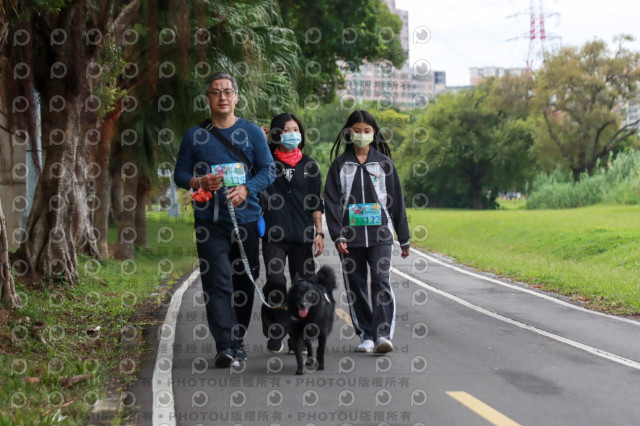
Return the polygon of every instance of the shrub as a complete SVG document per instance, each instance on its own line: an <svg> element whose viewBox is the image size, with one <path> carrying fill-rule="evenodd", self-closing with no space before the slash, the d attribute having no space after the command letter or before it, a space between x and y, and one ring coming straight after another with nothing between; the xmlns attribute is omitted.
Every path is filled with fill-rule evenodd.
<svg viewBox="0 0 640 426"><path fill-rule="evenodd" d="M527 209L546 209L573 208L602 203L631 205L640 203L640 151L630 150L619 154L614 158L611 154L606 162L600 162L593 175L582 174L577 182L572 182L568 174L559 169L548 175L540 174L535 178L526 205Z"/></svg>

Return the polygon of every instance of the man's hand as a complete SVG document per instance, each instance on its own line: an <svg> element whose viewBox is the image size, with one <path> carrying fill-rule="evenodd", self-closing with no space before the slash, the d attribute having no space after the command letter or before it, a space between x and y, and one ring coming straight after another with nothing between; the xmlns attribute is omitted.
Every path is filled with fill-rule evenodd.
<svg viewBox="0 0 640 426"><path fill-rule="evenodd" d="M403 259L408 257L409 255L410 248L408 246L407 248L402 250L401 255L401 256Z"/></svg>
<svg viewBox="0 0 640 426"><path fill-rule="evenodd" d="M223 175L210 173L198 179L203 190L208 191L216 191L220 189L223 183Z"/></svg>
<svg viewBox="0 0 640 426"><path fill-rule="evenodd" d="M233 206L236 207L242 203L246 199L248 195L248 191L246 185L239 185L229 189L229 194L227 200L231 201Z"/></svg>

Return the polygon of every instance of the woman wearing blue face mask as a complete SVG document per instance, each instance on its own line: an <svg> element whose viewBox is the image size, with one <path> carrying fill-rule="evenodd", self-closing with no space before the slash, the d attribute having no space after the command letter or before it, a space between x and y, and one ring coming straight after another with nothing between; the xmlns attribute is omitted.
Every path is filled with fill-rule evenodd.
<svg viewBox="0 0 640 426"><path fill-rule="evenodd" d="M268 135L268 141L276 167L276 180L266 191L268 196L264 210L265 232L262 241L263 256L266 273L265 296L270 305L279 305L285 302L286 288L285 266L288 259L288 271L291 279L309 279L315 275L314 253L317 258L323 251L322 217L324 206L320 194L322 179L318 165L314 160L301 152L305 143L305 136L302 124L295 115L285 113L277 116L272 120ZM267 349L271 352L277 353L284 350L283 340L289 329L289 316L284 309L273 309L263 306L261 314L264 334L267 339Z"/></svg>
<svg viewBox="0 0 640 426"><path fill-rule="evenodd" d="M409 241L410 235L400 180L391 158L389 147L372 115L368 112L359 110L352 113L337 138L330 155L332 161L325 184L324 199L326 210L327 227L342 261L345 286L351 296L350 313L356 332L362 340L356 348L357 352L387 353L393 350L392 341L395 323L395 299L390 283L390 263L395 230L400 244L402 259L409 255L410 246ZM368 274L371 280L368 286Z"/></svg>

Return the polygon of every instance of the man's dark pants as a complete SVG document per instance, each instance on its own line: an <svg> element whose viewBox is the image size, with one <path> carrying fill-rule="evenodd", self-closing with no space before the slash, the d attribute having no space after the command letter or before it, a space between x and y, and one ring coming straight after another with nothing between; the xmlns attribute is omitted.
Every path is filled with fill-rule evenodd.
<svg viewBox="0 0 640 426"><path fill-rule="evenodd" d="M206 308L209 329L216 343L217 352L230 348L235 349L239 347L249 326L254 296L254 287L242 264L237 238L232 234L233 226L231 222L221 221L214 224L211 220L195 219L195 225L197 250L200 261L201 278L203 290L208 297ZM259 277L259 238L256 222L239 225L241 240L249 262L254 280Z"/></svg>

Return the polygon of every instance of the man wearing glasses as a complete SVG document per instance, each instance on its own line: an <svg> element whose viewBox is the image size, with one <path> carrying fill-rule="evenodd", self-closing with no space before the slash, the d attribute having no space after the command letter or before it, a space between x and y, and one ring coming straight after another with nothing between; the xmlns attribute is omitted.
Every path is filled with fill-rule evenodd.
<svg viewBox="0 0 640 426"><path fill-rule="evenodd" d="M240 230L240 237L248 259L253 278L257 280L259 273L259 245L258 222L261 212L258 194L275 180L275 167L262 129L254 123L236 116L234 110L238 100L238 88L236 80L227 73L216 73L206 82L206 100L211 112L211 119L189 129L183 137L177 158L174 176L176 185L191 191L194 199L195 233L203 290L206 295L206 309L209 328L216 344L215 366L224 368L246 359L247 355L243 347L243 339L250 321L254 292L254 288L241 259L237 238L232 235L233 226L226 202L232 203ZM228 199L224 193L223 183L228 189Z"/></svg>

